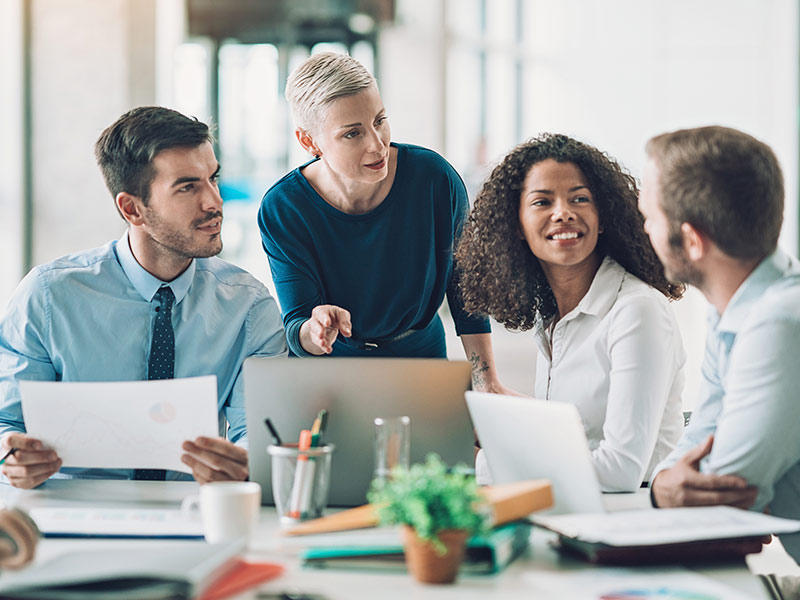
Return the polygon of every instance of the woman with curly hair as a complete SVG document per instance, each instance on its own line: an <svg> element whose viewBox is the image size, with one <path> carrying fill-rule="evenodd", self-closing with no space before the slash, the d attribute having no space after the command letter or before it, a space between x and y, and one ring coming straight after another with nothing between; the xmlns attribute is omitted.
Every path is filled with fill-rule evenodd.
<svg viewBox="0 0 800 600"><path fill-rule="evenodd" d="M669 282L644 230L635 180L615 160L593 147L563 135L544 134L513 149L493 171L481 189L455 253L462 296L467 312L492 316L511 330L534 330L538 349L535 397L574 403L581 414L601 488L607 491L631 491L647 480L653 467L671 451L682 432L681 398L685 357L678 327L667 301L681 297L683 288Z"/></svg>

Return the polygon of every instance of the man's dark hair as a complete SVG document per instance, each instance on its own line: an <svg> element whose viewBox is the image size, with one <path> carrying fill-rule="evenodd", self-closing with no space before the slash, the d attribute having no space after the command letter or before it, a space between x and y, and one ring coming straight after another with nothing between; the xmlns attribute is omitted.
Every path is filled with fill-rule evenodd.
<svg viewBox="0 0 800 600"><path fill-rule="evenodd" d="M782 173L776 156L768 145L738 130L717 126L711 126L666 133L652 138L647 144L647 155L656 162L659 173L660 205L670 223L670 240L680 240L680 225L687 222L708 236L725 254L740 260L761 260L776 249L782 224L784 207L784 187Z"/></svg>
<svg viewBox="0 0 800 600"><path fill-rule="evenodd" d="M142 199L146 206L149 199L150 186L156 174L152 162L156 155L163 150L182 147L193 148L213 140L209 127L195 118L188 117L174 110L161 107L147 106L133 109L123 115L103 132L95 144L95 156L109 190L114 199L121 192L126 192Z"/></svg>

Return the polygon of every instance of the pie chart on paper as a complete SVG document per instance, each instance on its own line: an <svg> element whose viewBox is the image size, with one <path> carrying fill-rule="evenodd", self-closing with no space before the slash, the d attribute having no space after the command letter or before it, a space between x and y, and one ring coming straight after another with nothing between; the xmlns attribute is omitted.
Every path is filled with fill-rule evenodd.
<svg viewBox="0 0 800 600"><path fill-rule="evenodd" d="M672 588L662 587L663 588L636 589L622 590L604 594L599 597L599 600L724 600L720 596L694 592Z"/></svg>
<svg viewBox="0 0 800 600"><path fill-rule="evenodd" d="M157 423L164 424L171 422L176 417L176 410L173 404L165 401L161 401L151 406L149 410L149 415L152 420Z"/></svg>

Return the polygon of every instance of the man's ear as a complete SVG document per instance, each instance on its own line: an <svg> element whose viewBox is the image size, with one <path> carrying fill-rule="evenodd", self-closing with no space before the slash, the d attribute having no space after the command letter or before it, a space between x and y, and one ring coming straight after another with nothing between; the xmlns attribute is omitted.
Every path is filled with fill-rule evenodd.
<svg viewBox="0 0 800 600"><path fill-rule="evenodd" d="M115 199L117 207L125 220L130 224L136 226L143 224L142 202L140 198L126 192L120 192Z"/></svg>
<svg viewBox="0 0 800 600"><path fill-rule="evenodd" d="M298 141L305 151L306 151L313 156L317 157L321 157L321 152L315 143L310 133L302 128L297 128L295 131L295 135Z"/></svg>
<svg viewBox="0 0 800 600"><path fill-rule="evenodd" d="M704 233L685 221L680 227L683 238L683 247L687 257L694 262L702 260L708 253L710 249L710 239Z"/></svg>

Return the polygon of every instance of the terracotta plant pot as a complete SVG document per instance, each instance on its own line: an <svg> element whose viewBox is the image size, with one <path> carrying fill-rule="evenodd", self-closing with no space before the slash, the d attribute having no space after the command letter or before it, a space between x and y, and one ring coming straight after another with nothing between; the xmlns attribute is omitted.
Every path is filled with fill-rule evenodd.
<svg viewBox="0 0 800 600"><path fill-rule="evenodd" d="M414 529L408 526L403 526L404 549L407 567L411 574L420 582L427 583L441 584L454 582L460 565L464 556L466 542L468 535L465 530L453 529L441 531L438 536L447 549L445 554L439 555L431 542L419 538Z"/></svg>

